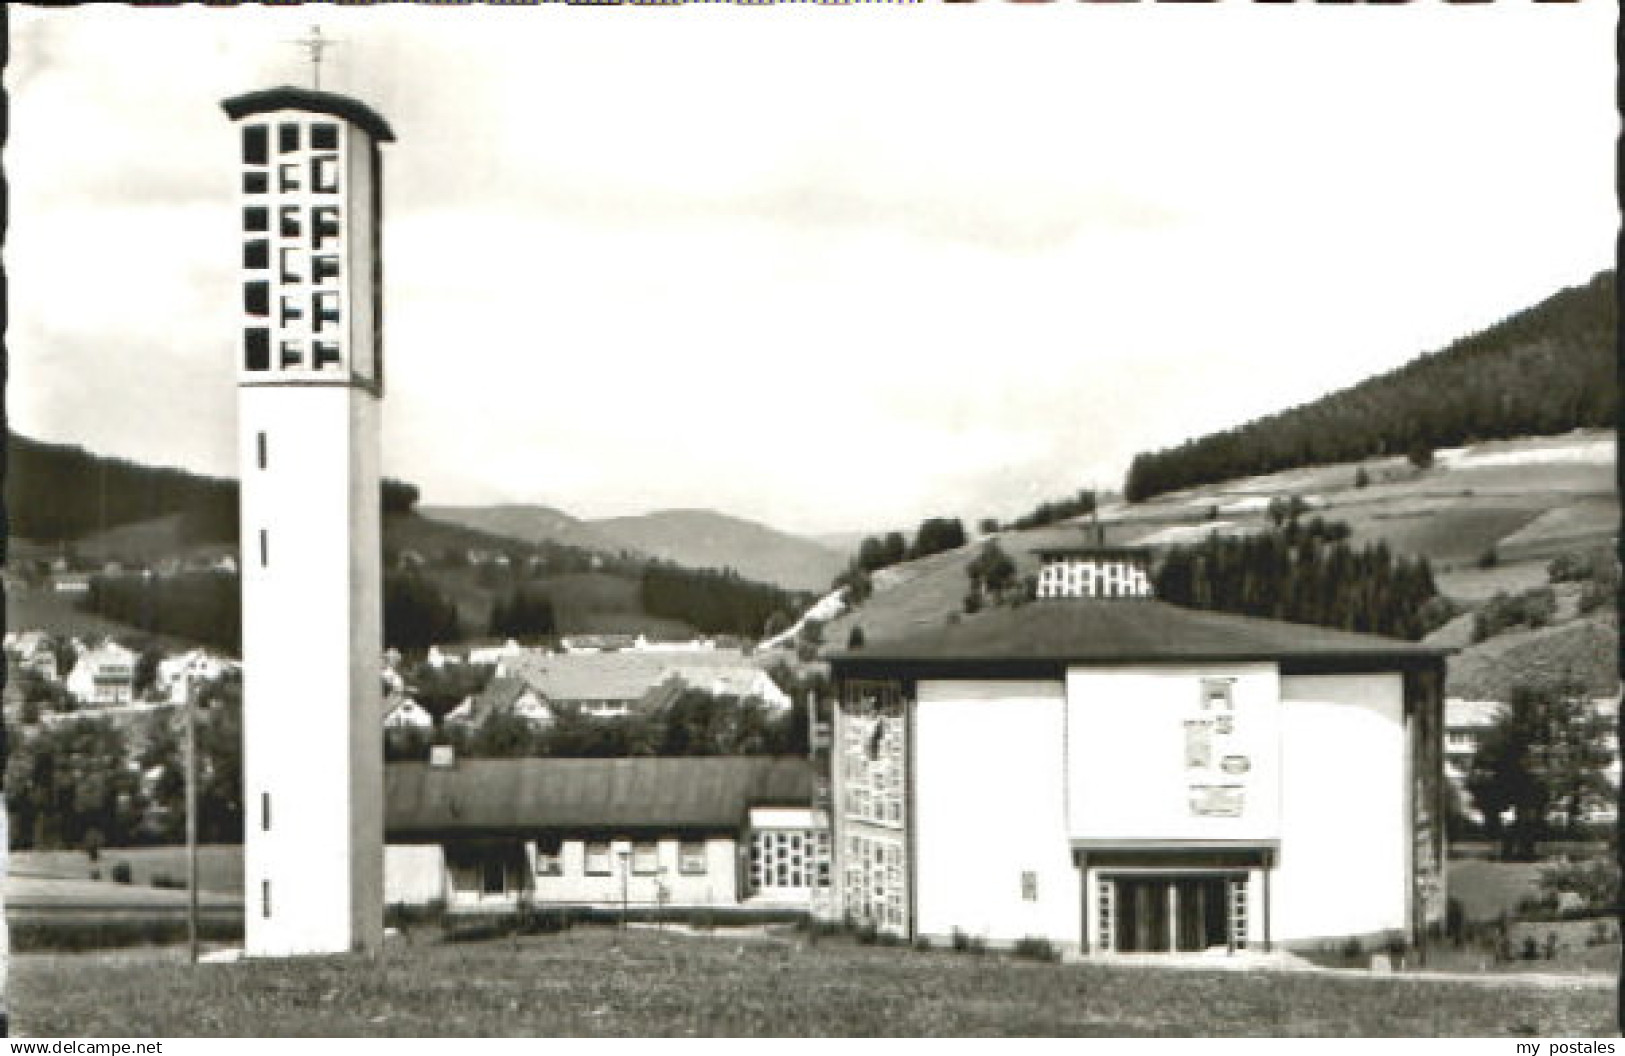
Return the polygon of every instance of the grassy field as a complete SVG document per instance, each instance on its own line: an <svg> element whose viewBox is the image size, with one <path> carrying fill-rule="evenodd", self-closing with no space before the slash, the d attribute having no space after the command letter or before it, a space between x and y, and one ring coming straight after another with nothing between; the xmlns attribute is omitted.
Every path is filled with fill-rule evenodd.
<svg viewBox="0 0 1625 1056"><path fill-rule="evenodd" d="M801 941L580 928L557 935L449 946L422 936L396 941L378 958L344 957L189 967L174 949L102 955L22 955L12 959L12 1031L25 1036L1128 1036L1592 1036L1613 1031L1613 994L1605 987L1497 985L1269 972L1240 973L1145 966L1059 965L1011 958L854 945L850 940Z"/></svg>
<svg viewBox="0 0 1625 1056"><path fill-rule="evenodd" d="M102 883L111 885L111 868L120 861L129 863L134 886L150 886L154 876L165 875L178 880L186 877L188 864L184 847L104 848L98 862L92 863L82 851L12 851L9 858L9 874L20 879L85 880L99 872ZM199 890L241 895L243 874L242 847L234 845L204 845L199 847Z"/></svg>

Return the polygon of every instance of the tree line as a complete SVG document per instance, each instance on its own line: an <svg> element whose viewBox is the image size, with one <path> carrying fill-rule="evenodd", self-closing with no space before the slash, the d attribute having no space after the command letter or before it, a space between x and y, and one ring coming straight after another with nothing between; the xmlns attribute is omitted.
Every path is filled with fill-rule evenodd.
<svg viewBox="0 0 1625 1056"><path fill-rule="evenodd" d="M1313 402L1169 449L1135 456L1123 489L1131 502L1186 488L1298 467L1428 451L1490 439L1555 434L1582 427L1612 428L1618 416L1615 272L1602 272L1584 286L1569 288L1489 328L1399 368Z"/></svg>
<svg viewBox="0 0 1625 1056"><path fill-rule="evenodd" d="M641 606L647 614L681 621L704 633L729 634L752 638L762 635L771 620L781 622L789 615L799 611L808 599L804 595L767 584L745 579L732 570L695 570L662 561L652 561L644 568L640 584Z"/></svg>
<svg viewBox="0 0 1625 1056"><path fill-rule="evenodd" d="M1155 588L1158 599L1192 607L1418 640L1454 612L1446 602L1434 602L1438 593L1426 558L1396 557L1382 541L1355 549L1347 542L1348 526L1315 518L1304 524L1294 517L1266 531L1242 536L1211 535L1198 545L1170 548L1156 574Z"/></svg>

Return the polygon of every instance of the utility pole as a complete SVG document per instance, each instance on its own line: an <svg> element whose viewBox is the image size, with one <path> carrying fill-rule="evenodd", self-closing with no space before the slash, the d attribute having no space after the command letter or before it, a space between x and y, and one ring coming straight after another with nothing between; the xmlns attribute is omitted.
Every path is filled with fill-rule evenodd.
<svg viewBox="0 0 1625 1056"><path fill-rule="evenodd" d="M185 699L185 770L186 834L188 862L188 945L190 962L195 964L199 961L198 928L197 775L197 755L195 715L198 692L198 679L188 672Z"/></svg>

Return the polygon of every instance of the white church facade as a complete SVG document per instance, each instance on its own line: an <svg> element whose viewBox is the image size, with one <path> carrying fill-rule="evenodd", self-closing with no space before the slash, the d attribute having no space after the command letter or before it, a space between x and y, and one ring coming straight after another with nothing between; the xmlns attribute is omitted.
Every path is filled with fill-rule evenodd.
<svg viewBox="0 0 1625 1056"><path fill-rule="evenodd" d="M238 96L221 104L237 127L240 148L241 288L238 357L245 840L245 947L250 955L287 955L375 949L382 941L381 539L380 535L379 420L382 386L381 218L381 144L394 138L384 119L356 99L286 86Z"/></svg>
<svg viewBox="0 0 1625 1056"><path fill-rule="evenodd" d="M837 687L833 758L834 873L845 917L907 937L945 943L961 932L996 946L1039 937L1072 954L1229 950L1418 938L1424 923L1443 918L1442 651L1386 638L1182 608L1153 600L1145 554L1099 550L1047 553L1037 601L987 612L918 636L847 651L832 658Z"/></svg>

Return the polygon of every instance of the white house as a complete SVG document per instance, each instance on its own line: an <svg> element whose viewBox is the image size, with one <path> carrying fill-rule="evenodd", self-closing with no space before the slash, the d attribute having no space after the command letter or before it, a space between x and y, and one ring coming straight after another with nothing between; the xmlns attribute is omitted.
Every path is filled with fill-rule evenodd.
<svg viewBox="0 0 1625 1056"><path fill-rule="evenodd" d="M134 692L136 653L109 639L101 645L82 651L64 683L66 690L80 705L97 707L126 705L134 700Z"/></svg>
<svg viewBox="0 0 1625 1056"><path fill-rule="evenodd" d="M1048 552L1039 600L994 609L925 634L839 653L831 659L837 686L833 783L836 867L843 913L907 937L946 942L957 930L999 945L1039 936L1070 952L1151 952L1296 946L1415 935L1444 909L1441 757L1443 654L1438 649L1386 638L1187 609L1152 599L1147 555L1126 550Z"/></svg>
<svg viewBox="0 0 1625 1056"><path fill-rule="evenodd" d="M398 762L386 766L386 898L389 904L443 903L451 912L490 912L525 904L539 906L808 909L815 891L829 887L829 831L824 812L812 810L813 770L805 759L769 757L641 757L609 759L488 759L456 761L450 766Z"/></svg>
<svg viewBox="0 0 1625 1056"><path fill-rule="evenodd" d="M397 695L386 698L384 703L385 713L382 726L386 729L411 728L423 730L432 729L434 724L433 716L412 698L404 695Z"/></svg>
<svg viewBox="0 0 1625 1056"><path fill-rule="evenodd" d="M233 661L212 656L199 648L182 654L162 659L158 663L154 689L172 703L184 704L191 685L201 682L217 681L239 666Z"/></svg>

